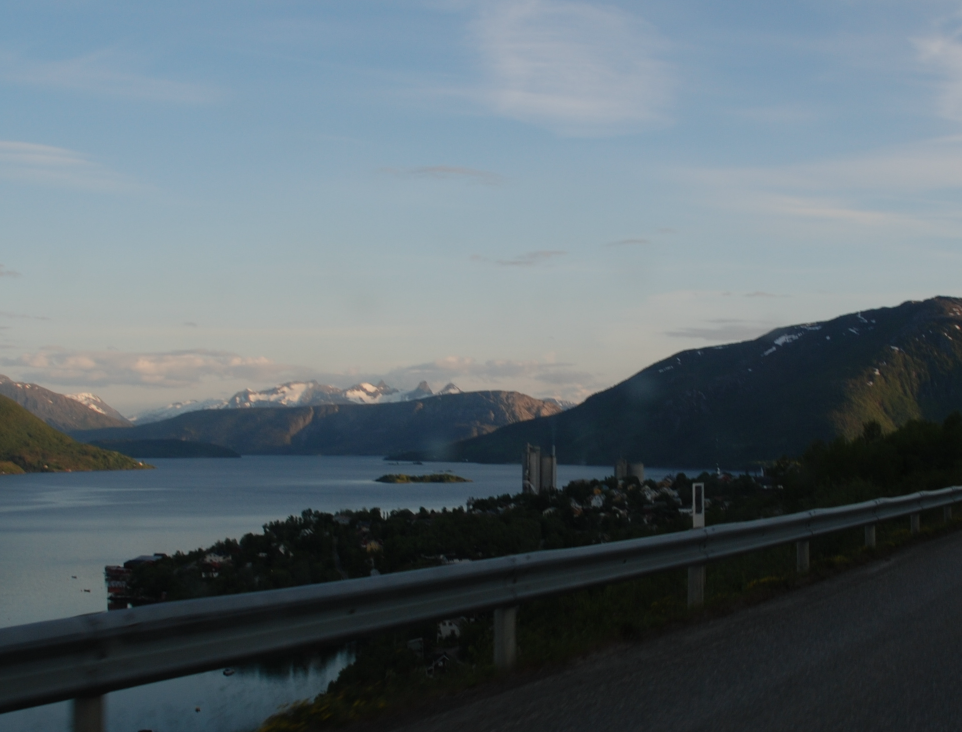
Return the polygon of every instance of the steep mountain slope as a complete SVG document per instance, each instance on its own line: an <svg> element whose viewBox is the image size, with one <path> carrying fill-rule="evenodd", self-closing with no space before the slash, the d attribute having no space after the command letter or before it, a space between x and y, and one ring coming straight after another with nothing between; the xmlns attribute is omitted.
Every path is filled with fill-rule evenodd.
<svg viewBox="0 0 962 732"><path fill-rule="evenodd" d="M962 407L962 299L939 298L842 316L830 321L777 329L753 341L682 352L651 366L623 382L558 415L502 428L494 434L463 442L435 456L494 462L518 460L525 443L556 445L559 461L610 464L621 456L655 465L740 467L751 462L799 453L814 440L859 433L865 421L878 420L886 431L913 418L937 420Z"/></svg>
<svg viewBox="0 0 962 732"><path fill-rule="evenodd" d="M123 415L96 395L88 392L69 394L63 395L68 398L84 405L96 412L103 415L114 418L122 422L130 422Z"/></svg>
<svg viewBox="0 0 962 732"><path fill-rule="evenodd" d="M221 445L243 454L364 454L375 455L422 450L435 450L451 442L489 433L501 426L558 413L560 407L514 392L491 391L446 394L412 401L366 405L356 404L337 404L269 409L225 409L196 411L163 421L129 428L74 432L76 437L85 441L177 439Z"/></svg>
<svg viewBox="0 0 962 732"><path fill-rule="evenodd" d="M12 400L0 395L0 473L134 469L143 468L142 464L121 454L78 443L69 437L55 430Z"/></svg>
<svg viewBox="0 0 962 732"><path fill-rule="evenodd" d="M49 390L35 384L16 382L0 374L0 395L8 397L57 430L66 431L129 426L130 422L95 396L91 394L67 396Z"/></svg>

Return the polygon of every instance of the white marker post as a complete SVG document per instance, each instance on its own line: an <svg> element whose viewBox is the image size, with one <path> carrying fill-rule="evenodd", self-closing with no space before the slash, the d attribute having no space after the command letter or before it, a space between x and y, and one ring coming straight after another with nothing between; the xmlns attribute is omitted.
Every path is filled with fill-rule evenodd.
<svg viewBox="0 0 962 732"><path fill-rule="evenodd" d="M694 483L692 486L692 510L693 528L705 528L705 516L704 483Z"/></svg>
<svg viewBox="0 0 962 732"><path fill-rule="evenodd" d="M688 605L689 609L701 607L704 603L705 577L705 565L693 565L688 567ZM694 483L692 487L692 511L693 529L705 528L705 516L704 483Z"/></svg>

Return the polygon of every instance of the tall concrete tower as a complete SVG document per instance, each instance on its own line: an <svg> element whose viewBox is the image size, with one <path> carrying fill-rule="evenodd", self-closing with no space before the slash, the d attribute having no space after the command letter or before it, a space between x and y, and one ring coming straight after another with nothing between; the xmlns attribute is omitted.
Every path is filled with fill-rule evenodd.
<svg viewBox="0 0 962 732"><path fill-rule="evenodd" d="M554 445L550 455L541 455L540 488L543 491L557 489L557 462Z"/></svg>
<svg viewBox="0 0 962 732"><path fill-rule="evenodd" d="M541 478L542 459L540 447L535 447L528 444L525 449L525 452L522 458L522 492L535 494L539 493L542 485Z"/></svg>

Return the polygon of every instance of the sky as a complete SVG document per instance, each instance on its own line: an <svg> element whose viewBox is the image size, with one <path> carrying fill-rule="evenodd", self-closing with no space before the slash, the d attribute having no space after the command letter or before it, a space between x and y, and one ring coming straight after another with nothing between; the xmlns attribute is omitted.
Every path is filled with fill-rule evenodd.
<svg viewBox="0 0 962 732"><path fill-rule="evenodd" d="M186 399L205 399L307 378L339 386L382 379L400 389L454 382L463 389L502 389L579 401L678 351L756 337L776 327L941 295L962 296L962 3L933 0L850 0L594 2L471 0L155 3L38 0L0 3L0 373L66 393L93 392L126 414Z"/></svg>

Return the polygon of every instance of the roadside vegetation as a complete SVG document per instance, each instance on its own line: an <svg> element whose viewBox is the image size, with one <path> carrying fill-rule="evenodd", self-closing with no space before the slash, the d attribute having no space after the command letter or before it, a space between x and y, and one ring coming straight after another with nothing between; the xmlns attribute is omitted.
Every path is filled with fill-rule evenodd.
<svg viewBox="0 0 962 732"><path fill-rule="evenodd" d="M632 478L573 482L560 490L538 495L517 494L469 501L466 509L383 513L376 509L332 515L311 511L266 525L260 532L136 568L131 583L144 599L173 599L242 592L364 576L545 549L587 545L688 529L691 520L680 509L690 504L691 482L705 482L708 524L747 520L962 484L962 416L956 413L940 424L912 422L887 435L873 422L855 439L813 444L799 459L779 459L760 476L705 473L694 478L680 474L659 483ZM727 612L883 554L910 540L907 521L879 525L876 549L864 549L861 529L842 532L811 542L812 571L806 576L796 576L794 546L785 546L709 564L705 608L694 615L686 609L686 572L674 571L525 604L519 612L519 667L522 672L560 663L614 642L638 639L702 615ZM296 703L264 723L262 732L321 730L420 705L495 677L491 615L484 614L417 626L356 642L356 661L315 698ZM923 517L923 536L957 527L962 521L943 525L940 515Z"/></svg>

